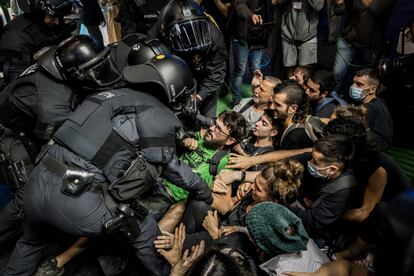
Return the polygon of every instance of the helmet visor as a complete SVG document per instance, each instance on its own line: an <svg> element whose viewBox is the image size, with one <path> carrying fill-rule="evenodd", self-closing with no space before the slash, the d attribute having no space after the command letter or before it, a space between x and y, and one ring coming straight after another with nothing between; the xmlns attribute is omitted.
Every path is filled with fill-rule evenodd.
<svg viewBox="0 0 414 276"><path fill-rule="evenodd" d="M108 86L115 83L120 80L121 74L118 70L115 64L112 60L108 54L101 62L97 63L91 67L84 69L82 74L84 77L85 82L84 86L89 86L93 88L98 88Z"/></svg>
<svg viewBox="0 0 414 276"><path fill-rule="evenodd" d="M186 52L204 49L212 43L211 32L211 27L206 17L194 19L178 22L173 25L169 31L168 38L170 42L172 49L177 52Z"/></svg>

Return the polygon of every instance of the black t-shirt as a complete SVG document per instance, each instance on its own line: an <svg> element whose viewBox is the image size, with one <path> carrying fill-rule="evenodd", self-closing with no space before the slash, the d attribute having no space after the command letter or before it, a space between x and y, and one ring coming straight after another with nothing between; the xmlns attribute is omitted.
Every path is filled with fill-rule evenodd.
<svg viewBox="0 0 414 276"><path fill-rule="evenodd" d="M393 123L392 118L385 103L383 99L379 98L375 98L367 104L367 114L368 126L372 133L376 135L380 143L382 142L387 148L391 145L393 137Z"/></svg>
<svg viewBox="0 0 414 276"><path fill-rule="evenodd" d="M409 179L402 170L395 160L387 154L382 152L372 151L366 151L362 157L355 160L354 165L355 176L357 177L358 181L361 185L361 198L364 189L366 188L369 179L374 172L380 167L384 168L387 173L387 183L381 199L383 201L387 201L395 196L411 185Z"/></svg>
<svg viewBox="0 0 414 276"><path fill-rule="evenodd" d="M283 139L280 149L286 150L299 149L313 147L313 142L309 137L304 128L297 128L290 131L286 135Z"/></svg>

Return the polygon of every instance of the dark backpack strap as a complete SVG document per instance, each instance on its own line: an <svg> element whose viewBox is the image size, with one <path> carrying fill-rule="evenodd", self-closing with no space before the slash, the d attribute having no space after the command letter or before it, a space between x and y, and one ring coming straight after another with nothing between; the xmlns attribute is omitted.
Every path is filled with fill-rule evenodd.
<svg viewBox="0 0 414 276"><path fill-rule="evenodd" d="M283 133L280 141L280 145L282 145L285 137L291 132L296 129L300 128L304 128L304 125L299 123L297 123L290 125Z"/></svg>
<svg viewBox="0 0 414 276"><path fill-rule="evenodd" d="M242 113L252 106L254 105L254 100L252 99L246 103L246 104L237 112L241 114Z"/></svg>
<svg viewBox="0 0 414 276"><path fill-rule="evenodd" d="M229 150L218 150L213 156L209 161L208 159L209 167L209 171L210 175L214 176L217 175L218 171L218 166L223 158L227 155L229 154Z"/></svg>
<svg viewBox="0 0 414 276"><path fill-rule="evenodd" d="M319 205L324 198L328 196L337 192L338 191L354 187L358 185L358 183L354 175L348 175L340 177L333 185L332 183L328 184L319 191L318 194L320 195L318 199L313 203L311 207L314 208Z"/></svg>

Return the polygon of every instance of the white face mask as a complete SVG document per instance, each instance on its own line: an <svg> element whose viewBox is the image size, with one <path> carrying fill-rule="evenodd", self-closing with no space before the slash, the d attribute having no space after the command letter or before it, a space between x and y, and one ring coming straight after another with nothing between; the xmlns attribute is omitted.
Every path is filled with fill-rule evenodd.
<svg viewBox="0 0 414 276"><path fill-rule="evenodd" d="M349 90L349 95L351 98L352 99L359 102L363 100L368 94L369 93L365 93L364 95L364 90L369 90L370 88L363 89L363 88L356 87L352 85Z"/></svg>

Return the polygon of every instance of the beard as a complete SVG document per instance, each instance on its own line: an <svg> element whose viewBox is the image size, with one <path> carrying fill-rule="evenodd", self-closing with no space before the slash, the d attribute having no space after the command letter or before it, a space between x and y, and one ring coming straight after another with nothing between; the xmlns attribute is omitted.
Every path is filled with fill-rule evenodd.
<svg viewBox="0 0 414 276"><path fill-rule="evenodd" d="M227 139L226 138L222 139L213 139L208 137L213 137L211 132L212 131L208 130L203 139L204 144L206 148L212 149L216 150L224 147L226 143Z"/></svg>
<svg viewBox="0 0 414 276"><path fill-rule="evenodd" d="M275 116L276 119L280 119L280 120L284 121L289 117L289 113L288 115L287 110L283 111L285 112L277 111L274 112Z"/></svg>

